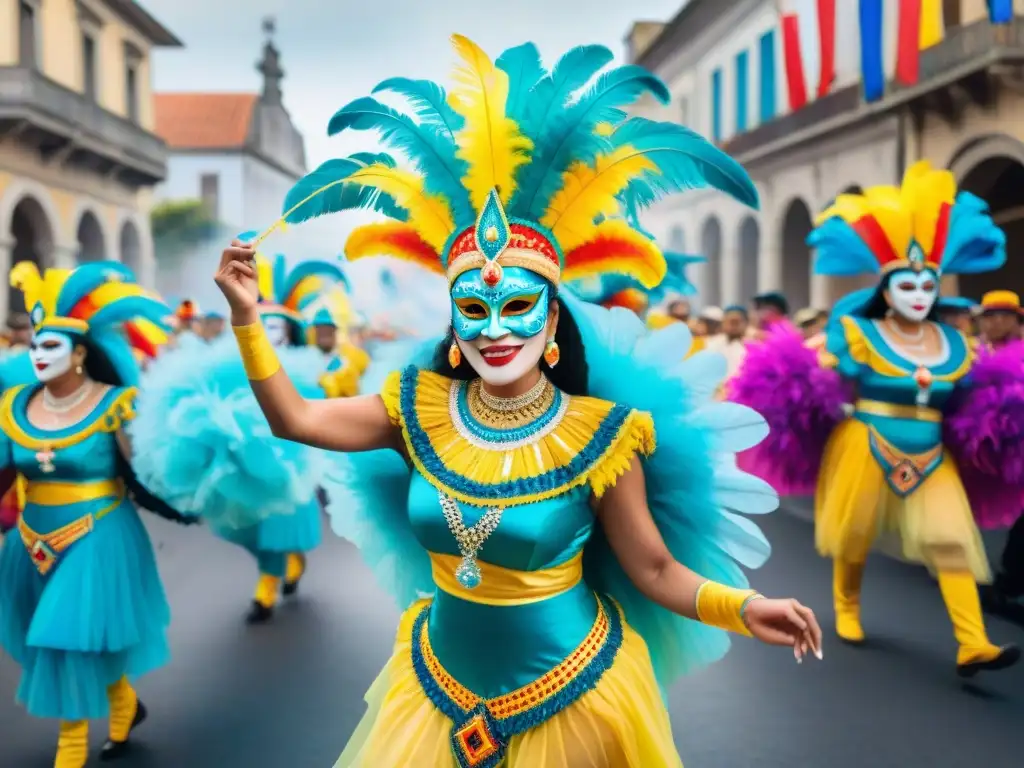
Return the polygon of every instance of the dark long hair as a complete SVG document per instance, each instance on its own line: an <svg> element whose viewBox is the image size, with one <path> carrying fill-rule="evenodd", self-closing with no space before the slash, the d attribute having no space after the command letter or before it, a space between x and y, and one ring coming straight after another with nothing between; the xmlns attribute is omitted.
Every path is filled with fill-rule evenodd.
<svg viewBox="0 0 1024 768"><path fill-rule="evenodd" d="M562 391L570 395L587 395L588 367L581 334L578 326L563 302L556 297L559 307L559 318L554 340L558 344L560 355L558 365L553 368L542 359L540 363L541 369L551 382ZM464 357L455 369L449 363L448 352L454 340L454 332L450 327L444 339L436 348L430 370L452 379L467 381L479 377Z"/></svg>
<svg viewBox="0 0 1024 768"><path fill-rule="evenodd" d="M884 293L888 288L894 275L900 270L896 270L883 276L870 300L865 307L862 316L868 319L882 319L886 316L890 308L885 298ZM937 298L925 320L939 322L939 302ZM935 279L937 284L941 281L937 275Z"/></svg>
<svg viewBox="0 0 1024 768"><path fill-rule="evenodd" d="M106 354L104 354L98 345L94 344L86 337L73 337L73 345L85 348L86 356L83 367L89 378L101 384L117 387L124 386L124 383Z"/></svg>

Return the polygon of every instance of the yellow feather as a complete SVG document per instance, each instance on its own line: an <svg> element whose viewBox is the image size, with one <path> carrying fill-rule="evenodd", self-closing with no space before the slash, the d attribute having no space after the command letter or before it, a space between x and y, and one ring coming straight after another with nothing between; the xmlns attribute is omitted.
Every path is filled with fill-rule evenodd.
<svg viewBox="0 0 1024 768"><path fill-rule="evenodd" d="M608 122L600 122L595 127L595 134L602 137L607 137L612 135L615 130L615 125Z"/></svg>
<svg viewBox="0 0 1024 768"><path fill-rule="evenodd" d="M262 298L267 301L274 301L276 298L274 291L273 268L271 262L261 254L256 253L256 265L258 286L259 292Z"/></svg>
<svg viewBox="0 0 1024 768"><path fill-rule="evenodd" d="M131 296L146 296L150 295L145 289L136 284L111 282L100 285L89 294L89 300L97 310L108 305L114 301Z"/></svg>
<svg viewBox="0 0 1024 768"><path fill-rule="evenodd" d="M616 197L630 181L646 171L657 172L657 167L642 153L630 146L624 146L607 155L599 156L593 168L581 162L574 163L562 176L562 187L553 197L540 223L552 231L563 250L567 252L590 239L596 228L593 220L600 215L611 217L620 211L620 204Z"/></svg>
<svg viewBox="0 0 1024 768"><path fill-rule="evenodd" d="M160 327L148 320L144 319L136 319L134 324L141 334L150 342L159 345L167 344L168 339L168 334Z"/></svg>
<svg viewBox="0 0 1024 768"><path fill-rule="evenodd" d="M954 203L957 191L955 177L950 171L934 169L927 161L920 161L912 166L905 174L901 191L901 198L906 209L911 212L914 237L926 254L930 253L934 245L936 229L942 205Z"/></svg>
<svg viewBox="0 0 1024 768"><path fill-rule="evenodd" d="M299 281L285 302L285 306L297 310L303 299L311 294L320 292L323 288L323 281L319 276L311 275Z"/></svg>
<svg viewBox="0 0 1024 768"><path fill-rule="evenodd" d="M419 234L422 239L440 252L455 229L453 218L448 204L441 198L425 194L423 179L412 172L375 163L352 174L348 181L375 188L394 198L395 202L409 212L409 223Z"/></svg>
<svg viewBox="0 0 1024 768"><path fill-rule="evenodd" d="M462 180L478 213L482 209L491 190L497 189L502 203L507 205L515 190L515 176L518 168L529 161L533 143L521 132L517 123L505 115L510 82L506 73L497 68L481 48L462 35L452 35L452 42L463 63L454 73L455 86L448 99L453 109L465 119L465 127L457 133L458 157L468 163L468 170Z"/></svg>
<svg viewBox="0 0 1024 768"><path fill-rule="evenodd" d="M35 263L28 261L21 261L11 269L9 277L10 285L23 293L25 305L30 311L41 298L43 286L43 280Z"/></svg>

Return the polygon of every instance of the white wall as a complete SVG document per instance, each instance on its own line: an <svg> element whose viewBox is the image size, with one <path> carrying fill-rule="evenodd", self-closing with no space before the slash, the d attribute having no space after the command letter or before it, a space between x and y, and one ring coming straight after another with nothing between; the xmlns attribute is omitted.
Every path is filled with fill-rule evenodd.
<svg viewBox="0 0 1024 768"><path fill-rule="evenodd" d="M169 200L200 199L201 195L200 178L206 174L215 174L219 176L219 219L229 226L236 227L244 221L243 194L243 156L239 154L170 154L167 179L155 189L156 202Z"/></svg>

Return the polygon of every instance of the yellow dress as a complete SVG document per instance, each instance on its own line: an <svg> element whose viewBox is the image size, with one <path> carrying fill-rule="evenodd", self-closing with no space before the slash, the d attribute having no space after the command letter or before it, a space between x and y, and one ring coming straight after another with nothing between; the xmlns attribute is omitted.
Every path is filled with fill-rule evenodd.
<svg viewBox="0 0 1024 768"><path fill-rule="evenodd" d="M382 394L393 423L401 428L414 468L407 509L417 540L428 550L436 591L433 597L416 602L402 614L392 657L366 695L368 709L335 768L546 768L682 768L645 640L627 624L618 604L596 593L584 581L583 550L594 524L590 495L600 496L629 466L633 456L654 451L653 423L648 415L596 399L555 394L538 420L551 425L540 439L498 450L487 441L494 428L474 420L461 384L435 374L411 370L389 377ZM496 500L473 495L480 482L508 476L502 520L479 553L480 584L469 589L454 575L461 561L439 505L439 491L459 503L467 527L475 523Z"/></svg>

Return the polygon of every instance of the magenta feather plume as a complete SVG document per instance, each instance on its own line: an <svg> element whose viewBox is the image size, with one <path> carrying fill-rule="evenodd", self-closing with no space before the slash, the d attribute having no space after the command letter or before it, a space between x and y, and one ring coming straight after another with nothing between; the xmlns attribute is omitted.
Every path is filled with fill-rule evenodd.
<svg viewBox="0 0 1024 768"><path fill-rule="evenodd" d="M965 385L955 395L944 420L944 442L955 458L977 522L982 528L996 528L1010 525L1019 517L1024 506L1024 343L1015 342L994 352L982 351Z"/></svg>
<svg viewBox="0 0 1024 768"><path fill-rule="evenodd" d="M740 468L768 482L782 495L808 495L814 492L823 452L831 432L844 417L843 406L849 395L846 385L835 371L820 366L817 351L808 347L799 332L790 324L776 324L762 341L751 343L739 372L729 383L729 400L755 409L766 421L770 430L768 437L757 446L738 455Z"/></svg>

